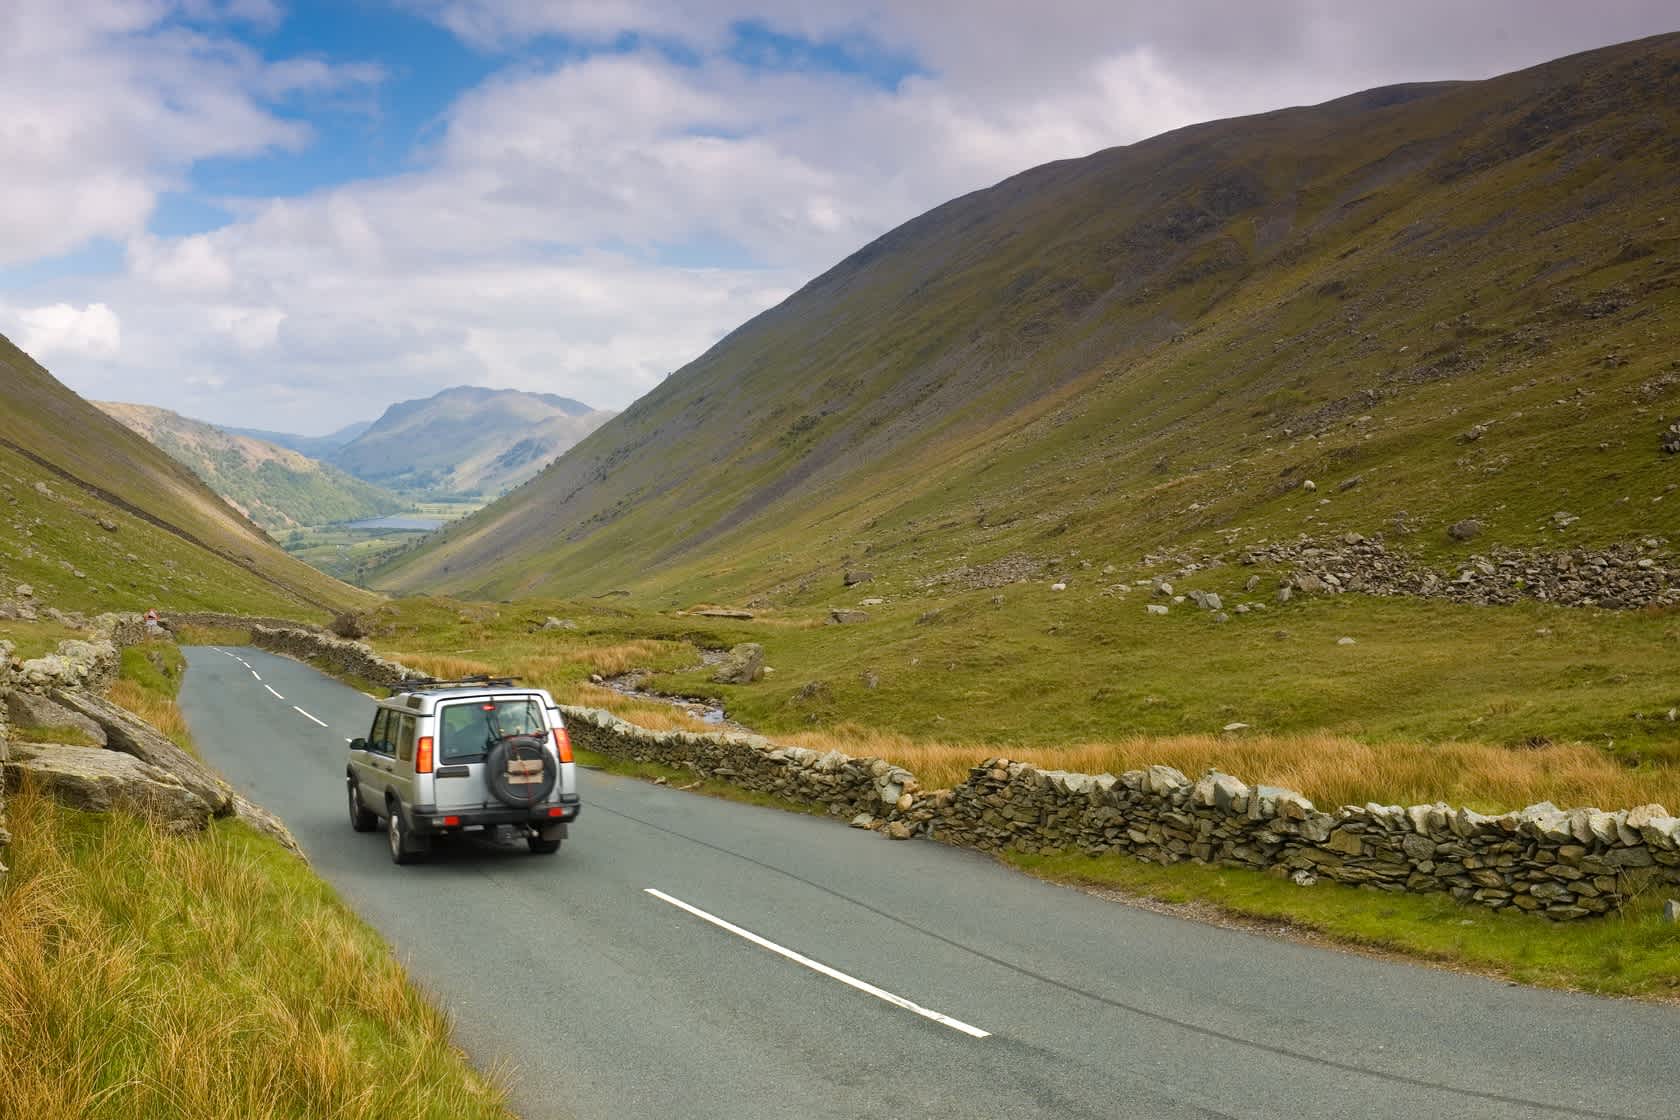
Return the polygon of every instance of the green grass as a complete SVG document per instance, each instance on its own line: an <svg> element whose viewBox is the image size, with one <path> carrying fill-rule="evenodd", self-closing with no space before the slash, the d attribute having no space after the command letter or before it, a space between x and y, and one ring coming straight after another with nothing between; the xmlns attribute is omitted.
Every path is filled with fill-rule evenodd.
<svg viewBox="0 0 1680 1120"><path fill-rule="evenodd" d="M9 620L0 620L0 638L13 643L14 648L13 656L21 661L43 656L55 651L61 642L73 639L88 640L91 636L88 631L49 621L28 622Z"/></svg>
<svg viewBox="0 0 1680 1120"><path fill-rule="evenodd" d="M56 806L25 788L9 800L11 869L0 890L0 1055L0 1118L7 1120L145 1120L167 1116L271 1118L510 1117L498 1089L474 1072L450 1043L448 1022L405 977L377 935L350 913L302 861L235 821L216 821L203 836L171 837L127 816L82 814Z"/></svg>
<svg viewBox="0 0 1680 1120"><path fill-rule="evenodd" d="M1619 913L1590 921L1556 923L1521 914L1462 905L1443 895L1392 894L1325 882L1306 888L1261 872L1184 864L1165 867L1120 855L1088 856L1082 854L1030 855L1011 853L1001 857L1012 866L1053 881L1106 888L1174 904L1199 903L1231 916L1278 922L1296 930L1313 931L1341 943L1402 954L1448 966L1495 974L1521 983L1583 990L1602 994L1668 998L1680 997L1680 927L1662 920L1663 898L1650 893L1635 898Z"/></svg>

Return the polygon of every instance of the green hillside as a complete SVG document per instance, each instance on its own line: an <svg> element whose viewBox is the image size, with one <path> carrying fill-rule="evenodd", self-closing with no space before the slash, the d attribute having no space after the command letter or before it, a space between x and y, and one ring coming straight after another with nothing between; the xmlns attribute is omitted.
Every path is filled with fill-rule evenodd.
<svg viewBox="0 0 1680 1120"><path fill-rule="evenodd" d="M369 601L365 595L290 558L190 472L141 437L77 396L9 341L0 336L0 455L0 560L9 591L18 584L30 585L38 602L83 612L150 608L231 610L309 618Z"/></svg>
<svg viewBox="0 0 1680 1120"><path fill-rule="evenodd" d="M162 408L113 402L95 402L97 406L181 462L263 529L273 533L300 526L316 526L380 516L407 508L407 504L392 494L298 452L248 436L231 433Z"/></svg>
<svg viewBox="0 0 1680 1120"><path fill-rule="evenodd" d="M1284 540L1361 532L1439 565L1492 546L1589 547L1670 532L1680 523L1680 457L1659 450L1664 431L1680 416L1680 210L1680 35L1587 53L1491 81L1390 87L1311 107L1195 126L1081 159L1049 164L946 204L882 237L719 343L521 488L390 566L376 584L498 597L624 591L670 606L708 599L814 606L837 598L842 570L861 567L902 595L994 573L1044 574L1055 562L1133 565L1150 552L1190 557ZM1466 518L1479 522L1479 538L1462 544L1445 531Z"/></svg>

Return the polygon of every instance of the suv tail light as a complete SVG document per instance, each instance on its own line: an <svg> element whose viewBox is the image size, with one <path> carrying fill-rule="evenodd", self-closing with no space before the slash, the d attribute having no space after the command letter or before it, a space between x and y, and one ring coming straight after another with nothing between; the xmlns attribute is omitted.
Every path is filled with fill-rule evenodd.
<svg viewBox="0 0 1680 1120"><path fill-rule="evenodd" d="M554 737L559 763L569 763L573 762L572 748L568 732L564 727L554 729Z"/></svg>
<svg viewBox="0 0 1680 1120"><path fill-rule="evenodd" d="M419 738L417 744L415 768L417 774L429 774L433 772L434 766L433 749L434 741L432 736L424 736Z"/></svg>

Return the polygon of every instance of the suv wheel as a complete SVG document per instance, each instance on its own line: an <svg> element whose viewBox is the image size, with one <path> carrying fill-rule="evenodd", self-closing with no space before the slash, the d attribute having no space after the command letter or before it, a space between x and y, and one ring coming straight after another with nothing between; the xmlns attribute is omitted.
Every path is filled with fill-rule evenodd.
<svg viewBox="0 0 1680 1120"><path fill-rule="evenodd" d="M562 842L560 838L545 839L538 835L527 836L527 843L531 852L535 854L552 854L558 851Z"/></svg>
<svg viewBox="0 0 1680 1120"><path fill-rule="evenodd" d="M388 807L387 832L390 852L393 863L400 865L406 865L417 861L429 846L413 836L403 817L400 806L393 801Z"/></svg>
<svg viewBox="0 0 1680 1120"><path fill-rule="evenodd" d="M378 827L378 816L363 805L357 782L352 778L347 781L348 790L347 794L349 815L352 829L358 832L372 832Z"/></svg>

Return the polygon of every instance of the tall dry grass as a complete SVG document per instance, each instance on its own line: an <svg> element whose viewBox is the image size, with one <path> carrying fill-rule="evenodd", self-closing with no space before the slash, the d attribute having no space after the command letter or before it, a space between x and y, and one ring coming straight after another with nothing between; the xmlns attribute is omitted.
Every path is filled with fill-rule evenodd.
<svg viewBox="0 0 1680 1120"><path fill-rule="evenodd" d="M1566 807L1590 805L1611 809L1655 802L1680 810L1680 768L1629 769L1588 744L1557 745L1534 751L1474 743L1423 744L1409 743L1370 744L1329 735L1136 737L1112 743L1081 744L1062 748L1018 748L918 741L905 736L845 724L830 730L779 736L778 740L821 750L837 749L855 756L883 757L912 771L927 789L961 784L972 766L999 756L1043 767L1090 773L1120 773L1158 763L1173 766L1194 777L1212 767L1248 781L1298 789L1322 807L1371 802L1412 804L1442 801L1486 811L1504 811L1547 800Z"/></svg>
<svg viewBox="0 0 1680 1120"><path fill-rule="evenodd" d="M146 722L191 753L197 754L196 748L192 743L187 723L175 701L169 696L149 689L132 679L120 678L113 683L107 693L109 699Z"/></svg>
<svg viewBox="0 0 1680 1120"><path fill-rule="evenodd" d="M509 1118L498 1090L472 1072L450 1044L447 1022L408 981L377 937L348 913L302 863L236 825L220 822L204 835L172 838L135 817L91 817L60 808L25 786L9 800L12 867L0 895L0 1120L152 1120L159 1117L326 1117L377 1120L403 1115Z"/></svg>

